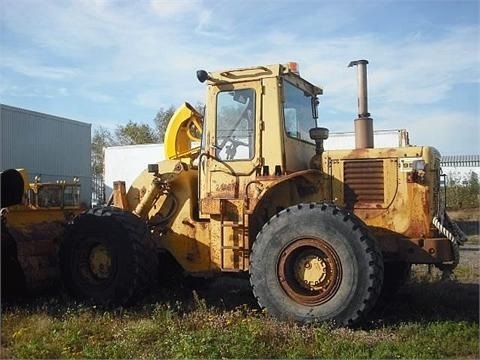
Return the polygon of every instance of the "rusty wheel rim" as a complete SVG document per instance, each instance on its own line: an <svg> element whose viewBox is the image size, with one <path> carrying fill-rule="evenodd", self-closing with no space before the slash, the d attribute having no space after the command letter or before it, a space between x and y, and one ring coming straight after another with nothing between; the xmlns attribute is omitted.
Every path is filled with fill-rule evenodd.
<svg viewBox="0 0 480 360"><path fill-rule="evenodd" d="M297 303L308 306L314 306L322 304L326 302L334 296L340 285L342 277L342 269L340 260L338 255L331 245L321 239L309 238L301 238L294 241L284 248L281 253L277 263L277 273L279 282L282 288L289 297Z"/></svg>
<svg viewBox="0 0 480 360"><path fill-rule="evenodd" d="M112 270L112 260L110 252L107 247L101 244L98 244L92 248L90 252L88 261L90 273L96 278L102 280L108 279L110 277Z"/></svg>

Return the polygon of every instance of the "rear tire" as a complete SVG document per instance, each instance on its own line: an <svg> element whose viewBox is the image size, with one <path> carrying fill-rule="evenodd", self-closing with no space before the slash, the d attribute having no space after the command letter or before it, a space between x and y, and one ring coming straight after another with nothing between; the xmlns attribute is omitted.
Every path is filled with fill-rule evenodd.
<svg viewBox="0 0 480 360"><path fill-rule="evenodd" d="M91 301L96 304L109 305L125 305L134 302L145 292L152 281L155 273L155 261L154 252L147 250L148 232L145 222L131 213L114 207L98 207L89 210L85 213L78 216L68 225L65 236L60 248L60 265L64 284L69 293L78 298Z"/></svg>
<svg viewBox="0 0 480 360"><path fill-rule="evenodd" d="M275 317L282 319L290 319L301 323L323 321L330 321L336 326L348 326L359 322L375 304L381 289L383 277L383 260L375 240L371 237L362 221L352 214L330 204L300 204L285 209L270 219L258 235L252 248L250 270L250 281L259 304Z"/></svg>

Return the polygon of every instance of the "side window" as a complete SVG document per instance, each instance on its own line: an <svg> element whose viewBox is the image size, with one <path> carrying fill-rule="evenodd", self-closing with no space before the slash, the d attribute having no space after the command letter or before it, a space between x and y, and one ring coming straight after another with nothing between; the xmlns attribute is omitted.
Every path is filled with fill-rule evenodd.
<svg viewBox="0 0 480 360"><path fill-rule="evenodd" d="M312 106L314 100L311 95L298 88L285 80L284 85L284 96L285 100L284 105L284 109L285 131L289 137L313 143L309 135L309 130L314 127L316 127L316 121L313 115Z"/></svg>
<svg viewBox="0 0 480 360"><path fill-rule="evenodd" d="M44 185L39 188L38 193L38 206L47 208L50 207L60 207L62 204L62 187L55 185Z"/></svg>
<svg viewBox="0 0 480 360"><path fill-rule="evenodd" d="M216 120L216 156L222 160L248 160L254 158L255 100L255 93L254 89L239 89L241 90L226 91L218 93L217 97Z"/></svg>
<svg viewBox="0 0 480 360"><path fill-rule="evenodd" d="M64 206L78 206L80 203L80 186L76 185L66 185L64 189Z"/></svg>

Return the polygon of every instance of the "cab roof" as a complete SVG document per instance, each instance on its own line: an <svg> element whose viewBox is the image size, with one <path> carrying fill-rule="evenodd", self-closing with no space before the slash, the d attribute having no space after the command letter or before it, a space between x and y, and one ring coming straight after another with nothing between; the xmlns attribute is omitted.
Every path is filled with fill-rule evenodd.
<svg viewBox="0 0 480 360"><path fill-rule="evenodd" d="M300 76L298 70L298 63L292 63L281 64L263 65L218 71L208 73L208 85L215 85L240 82L251 81L274 77L295 78L297 81L300 80L310 89L315 96L323 93L322 89L312 84Z"/></svg>

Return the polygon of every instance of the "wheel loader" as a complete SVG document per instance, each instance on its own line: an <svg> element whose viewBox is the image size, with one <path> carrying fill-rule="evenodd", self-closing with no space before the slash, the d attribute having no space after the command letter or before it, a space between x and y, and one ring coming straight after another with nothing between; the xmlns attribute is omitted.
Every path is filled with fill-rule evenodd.
<svg viewBox="0 0 480 360"><path fill-rule="evenodd" d="M172 115L165 134L165 160L148 165L127 190L123 181L115 181L113 194L108 206L94 208L74 218L66 230L59 254L63 279L68 290L77 297L104 304L127 304L139 300L156 276L155 268L162 265L165 254L174 259L186 274L200 278L225 274L248 277L253 293L261 307L274 317L301 322L327 321L340 326L353 325L364 319L375 304L382 291L395 289L404 281L412 264L432 264L450 272L458 262L458 246L467 239L448 217L441 191L440 153L429 145L392 148L375 148L373 141L373 122L368 111L366 60L357 60L349 65L357 68L358 88L358 116L354 123L356 135L356 149L324 151L323 141L328 138L328 130L318 126L318 105L322 89L301 77L296 63L278 64L226 70L215 72L197 71L198 81L208 84L204 116L186 102Z"/></svg>
<svg viewBox="0 0 480 360"><path fill-rule="evenodd" d="M29 294L34 294L60 285L60 269L58 259L58 247L64 235L65 226L75 216L85 211L86 207L80 203L80 184L76 178L72 181L42 182L38 175L31 184L26 169L8 169L1 172L1 234L2 298L12 298Z"/></svg>

